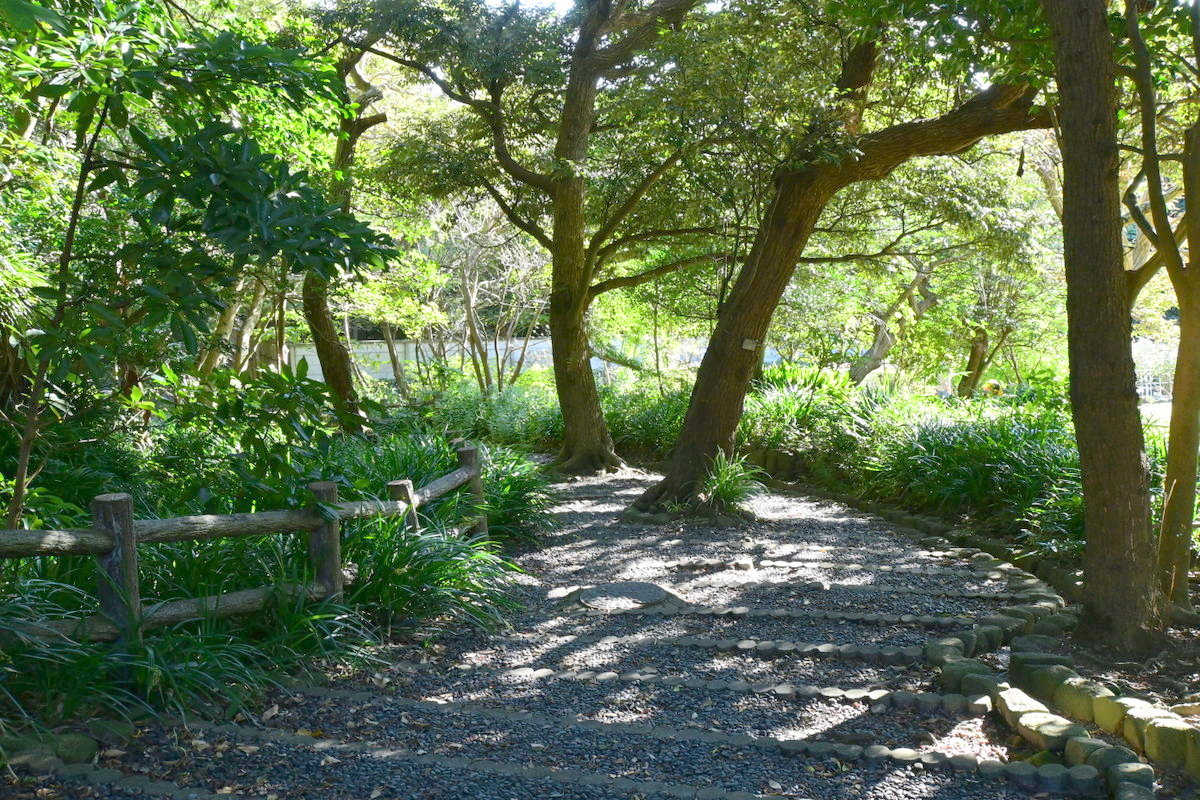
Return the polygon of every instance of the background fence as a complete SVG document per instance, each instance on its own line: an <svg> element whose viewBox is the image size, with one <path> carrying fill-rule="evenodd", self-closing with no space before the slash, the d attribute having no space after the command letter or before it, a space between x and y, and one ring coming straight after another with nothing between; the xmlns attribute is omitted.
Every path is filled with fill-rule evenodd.
<svg viewBox="0 0 1200 800"><path fill-rule="evenodd" d="M341 521L378 516L403 516L410 530L419 528L417 508L466 485L482 508L484 500L479 448L464 445L456 449L459 468L416 489L411 480L399 479L386 484L388 500L339 502L337 484L319 481L308 485L315 498L315 508L142 520L134 520L131 496L123 493L98 495L91 504L92 527L78 530L0 530L0 558L95 555L101 572L98 593L100 614L80 618L31 623L30 634L106 641L139 639L145 630L208 617L225 617L260 610L278 594L315 600L341 595L346 580L341 557ZM143 544L266 535L287 535L308 532L308 554L315 578L310 585L284 584L241 590L217 595L144 604L139 592L138 545ZM481 516L462 528L463 532L487 533L487 516Z"/></svg>

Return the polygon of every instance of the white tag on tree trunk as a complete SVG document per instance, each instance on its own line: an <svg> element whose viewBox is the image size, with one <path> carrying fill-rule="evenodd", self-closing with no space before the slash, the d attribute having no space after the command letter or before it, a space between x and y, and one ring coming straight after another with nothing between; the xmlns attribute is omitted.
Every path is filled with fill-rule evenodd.
<svg viewBox="0 0 1200 800"><path fill-rule="evenodd" d="M758 344L756 340L748 338L743 340L742 346L744 350L753 351L757 349Z"/></svg>

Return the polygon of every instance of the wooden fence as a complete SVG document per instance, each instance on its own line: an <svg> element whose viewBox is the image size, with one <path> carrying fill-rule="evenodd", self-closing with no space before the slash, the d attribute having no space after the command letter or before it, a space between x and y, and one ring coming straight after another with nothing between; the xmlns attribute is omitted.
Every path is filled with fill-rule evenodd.
<svg viewBox="0 0 1200 800"><path fill-rule="evenodd" d="M101 573L98 594L101 614L30 625L30 634L87 639L96 641L137 640L145 630L208 617L225 617L260 610L277 594L315 600L341 595L344 584L340 528L341 521L380 516L403 516L409 529L418 529L417 508L466 485L481 505L484 499L478 448L464 445L456 450L459 468L417 489L409 479L396 480L387 484L388 501L339 502L337 484L317 481L308 486L317 501L333 513L327 517L314 510L282 510L224 515L207 515L145 520L133 520L131 496L125 493L96 496L91 505L93 527L80 530L0 530L0 559L57 555L95 555ZM147 604L140 598L137 545L141 544L294 533L308 532L308 553L314 572L313 584L267 586L205 597ZM482 515L462 530L477 533L487 533L487 517Z"/></svg>

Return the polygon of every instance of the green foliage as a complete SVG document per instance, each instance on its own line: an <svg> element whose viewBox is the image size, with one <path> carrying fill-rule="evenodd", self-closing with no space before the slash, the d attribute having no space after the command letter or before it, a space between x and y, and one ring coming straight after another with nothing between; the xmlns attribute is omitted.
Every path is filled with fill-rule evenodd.
<svg viewBox="0 0 1200 800"><path fill-rule="evenodd" d="M765 477L761 470L747 463L742 455L731 457L720 450L710 465L699 495L700 502L706 507L719 511L732 511L740 509L745 502L763 491L765 487L760 478Z"/></svg>
<svg viewBox="0 0 1200 800"><path fill-rule="evenodd" d="M504 613L517 607L509 592L514 566L499 556L494 541L478 537L461 537L451 531L436 528L413 532L406 529L401 518L381 518L357 523L345 534L343 558L359 567L358 577L347 590L347 601L383 624L396 624L406 628L464 622L489 629L505 625Z"/></svg>

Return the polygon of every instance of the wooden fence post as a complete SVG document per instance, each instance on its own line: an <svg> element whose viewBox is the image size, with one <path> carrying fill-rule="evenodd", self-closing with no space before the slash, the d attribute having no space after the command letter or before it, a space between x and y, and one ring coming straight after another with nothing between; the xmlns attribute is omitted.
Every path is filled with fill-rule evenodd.
<svg viewBox="0 0 1200 800"><path fill-rule="evenodd" d="M470 490L480 508L485 508L485 496L483 486L478 448L474 446L460 446L456 451L460 467L471 470L472 476L469 483ZM486 512L482 512L477 519L472 529L473 533L485 535L488 531L488 524Z"/></svg>
<svg viewBox="0 0 1200 800"><path fill-rule="evenodd" d="M309 538L309 556L314 566L315 584L325 591L326 598L341 594L344 589L340 547L340 520L326 520L323 525L311 532ZM335 504L338 500L338 486L332 482L322 481L309 484L308 488L313 492L319 502L325 504Z"/></svg>
<svg viewBox="0 0 1200 800"><path fill-rule="evenodd" d="M91 504L94 528L108 532L112 537L114 545L110 552L96 557L101 572L98 589L98 597L102 612L117 628L123 641L133 643L141 640L141 607L136 536L134 531L131 495L124 493L116 493L96 496Z"/></svg>
<svg viewBox="0 0 1200 800"><path fill-rule="evenodd" d="M413 532L418 531L420 526L416 508L416 501L413 483L410 479L393 480L387 484L390 500L404 502L408 507L405 513L406 526Z"/></svg>

